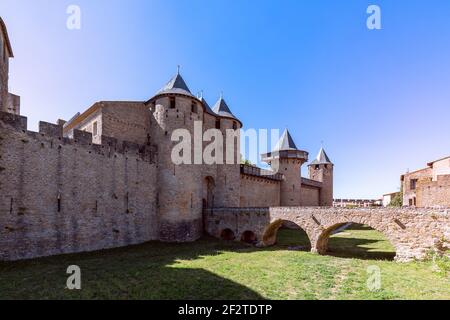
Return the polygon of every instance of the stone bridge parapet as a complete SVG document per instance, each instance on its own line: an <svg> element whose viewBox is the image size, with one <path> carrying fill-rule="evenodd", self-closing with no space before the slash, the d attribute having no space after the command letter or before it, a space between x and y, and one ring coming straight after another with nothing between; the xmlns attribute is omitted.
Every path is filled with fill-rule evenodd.
<svg viewBox="0 0 450 320"><path fill-rule="evenodd" d="M311 243L312 253L326 254L329 238L333 231L348 223L354 223L367 225L383 234L395 248L397 261L423 260L430 251L443 254L450 246L450 218L448 210L430 209L388 208L358 208L354 209L338 208L296 207L274 207L270 208L221 208L207 209L205 217L206 229L212 236L224 238L224 233L239 241L247 239L251 231L260 246L269 246L275 244L278 230L284 221L289 221L295 223L306 232Z"/></svg>

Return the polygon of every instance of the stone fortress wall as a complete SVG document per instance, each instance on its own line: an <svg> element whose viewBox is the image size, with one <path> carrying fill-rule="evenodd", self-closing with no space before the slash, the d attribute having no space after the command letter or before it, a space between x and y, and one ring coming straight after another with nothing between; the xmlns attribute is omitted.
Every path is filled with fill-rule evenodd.
<svg viewBox="0 0 450 320"><path fill-rule="evenodd" d="M259 241L263 245L273 245L277 229L286 221L297 224L308 233L314 252L324 253L331 230L349 222L366 224L384 233L396 248L398 260L422 258L426 250L448 248L449 231L448 214L434 211L341 211L317 207L333 205L333 165L322 147L316 159L309 163L309 179L301 178L301 165L308 161L308 152L298 149L288 131L285 131L276 148L262 157L276 171L263 173L261 169L240 164L239 130L243 124L231 112L222 96L212 109L203 98L192 95L179 73L148 101L105 101L96 103L87 110L68 121L60 120L55 124L40 122L38 132L27 131L27 118L19 116L19 97L8 93L8 59L13 56L4 24L0 17L2 53L6 52L0 64L0 260L15 260L67 253L89 251L124 246L154 240L177 242L194 241L206 233L216 236L230 238L234 234L237 239L249 242ZM227 164L227 150L224 150L222 163L174 164L171 154L176 143L171 138L176 129L183 129L193 136L214 128L220 130L219 135L225 142L231 129L235 142L232 147L236 158L232 164ZM449 179L442 177L445 165L438 167L435 175L421 190L433 190L449 184ZM211 142L205 141L199 145L191 144L191 155L201 154L208 149ZM421 195L406 189L421 201ZM405 184L410 184L409 177L405 177Z"/></svg>
<svg viewBox="0 0 450 320"><path fill-rule="evenodd" d="M195 241L205 232L205 209L215 207L244 207L302 205L332 205L332 192L323 193L322 189L330 190L333 165L328 158L316 159L317 179L312 176L316 181L301 178L300 166L307 161L308 152L297 150L287 129L279 143L279 148L266 157L271 166L278 163L280 170L279 174L263 175L257 167L256 173L240 165L240 130L243 124L231 112L222 96L211 110L204 98L193 96L179 72L148 101L100 101L68 121L58 120L56 125L40 121L39 132L27 131L27 118L19 116L19 109L9 108L5 101L12 101L8 90L8 60L13 54L3 22L0 18L3 57L0 67L2 104L0 114L0 260L11 260L116 247L153 240L176 242ZM188 132L191 137L202 136L210 129L218 129L224 142L232 137L234 159L228 159L228 144L224 144L223 157L219 163L206 163L200 158L201 164L174 164L172 157L173 148L178 142L172 141L172 135L178 128ZM198 145L191 143L191 160L205 152L215 137ZM331 167L328 176L322 171L324 162Z"/></svg>
<svg viewBox="0 0 450 320"><path fill-rule="evenodd" d="M39 132L27 131L27 118L0 111L0 260L13 260L66 253L96 250L134 244L158 239L158 224L156 208L156 181L157 175L154 148L103 136L101 145L93 145L91 133L75 130L73 139L63 137L62 126L41 122L39 126Z"/></svg>

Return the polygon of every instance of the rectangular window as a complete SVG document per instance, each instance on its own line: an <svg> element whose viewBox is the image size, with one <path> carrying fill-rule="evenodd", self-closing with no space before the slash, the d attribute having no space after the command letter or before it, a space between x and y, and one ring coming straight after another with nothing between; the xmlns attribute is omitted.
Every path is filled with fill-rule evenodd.
<svg viewBox="0 0 450 320"><path fill-rule="evenodd" d="M171 109L175 109L176 105L176 102L175 97L171 97L170 100L170 107Z"/></svg>
<svg viewBox="0 0 450 320"><path fill-rule="evenodd" d="M215 124L216 129L220 129L221 128L221 124L220 119L216 119L216 126Z"/></svg>
<svg viewBox="0 0 450 320"><path fill-rule="evenodd" d="M98 130L97 121L93 123L93 136L97 136L98 132Z"/></svg>
<svg viewBox="0 0 450 320"><path fill-rule="evenodd" d="M233 122L233 130L237 130L237 123L235 122Z"/></svg>
<svg viewBox="0 0 450 320"><path fill-rule="evenodd" d="M410 182L410 188L411 190L415 190L416 188L417 183L417 179L411 179Z"/></svg>
<svg viewBox="0 0 450 320"><path fill-rule="evenodd" d="M194 101L191 106L191 109L192 113L197 113L197 105Z"/></svg>

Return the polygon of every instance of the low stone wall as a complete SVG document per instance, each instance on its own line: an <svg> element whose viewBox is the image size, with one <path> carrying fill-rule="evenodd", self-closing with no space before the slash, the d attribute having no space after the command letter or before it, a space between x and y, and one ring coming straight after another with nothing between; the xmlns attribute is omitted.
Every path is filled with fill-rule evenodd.
<svg viewBox="0 0 450 320"><path fill-rule="evenodd" d="M207 215L208 222L207 227L210 234L219 238L223 229L231 229L236 235L236 240L240 240L242 233L249 230L255 233L262 246L273 245L276 241L276 235L281 221L291 221L301 227L307 234L311 243L312 251L323 255L327 250L328 240L333 231L343 225L350 222L367 225L384 234L396 250L396 261L402 261L419 260L424 259L429 251L444 253L450 246L450 220L449 213L444 210L418 209L392 209L388 208L364 209L290 207L276 207L272 208L221 208L208 210Z"/></svg>

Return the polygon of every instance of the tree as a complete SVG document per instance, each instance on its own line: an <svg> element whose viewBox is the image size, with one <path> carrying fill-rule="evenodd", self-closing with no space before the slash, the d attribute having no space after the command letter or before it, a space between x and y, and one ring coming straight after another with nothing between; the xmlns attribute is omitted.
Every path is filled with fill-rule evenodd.
<svg viewBox="0 0 450 320"><path fill-rule="evenodd" d="M254 164L249 160L243 158L242 153L241 156L241 162L240 160L241 164L242 164L250 166L254 166Z"/></svg>
<svg viewBox="0 0 450 320"><path fill-rule="evenodd" d="M401 188L400 192L397 193L391 201L392 202L388 205L391 207L402 207L403 205L403 191Z"/></svg>

